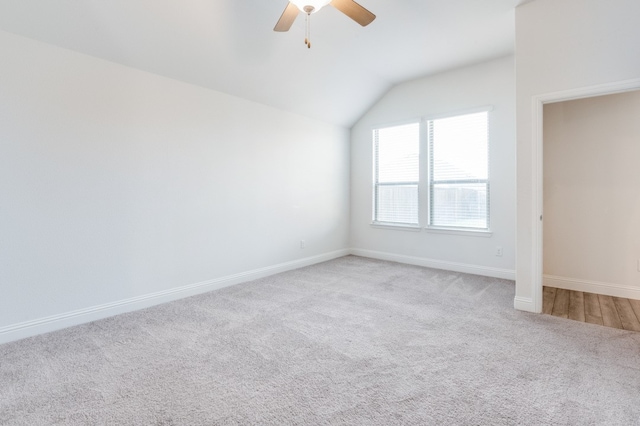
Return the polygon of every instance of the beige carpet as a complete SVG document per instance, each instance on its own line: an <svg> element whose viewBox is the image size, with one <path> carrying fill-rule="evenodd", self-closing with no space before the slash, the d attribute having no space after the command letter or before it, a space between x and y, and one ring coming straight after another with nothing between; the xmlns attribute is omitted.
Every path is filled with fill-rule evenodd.
<svg viewBox="0 0 640 426"><path fill-rule="evenodd" d="M513 310L513 282L348 256L340 259L144 310L0 346L0 425L316 425L435 425L538 425L640 425L640 334Z"/></svg>

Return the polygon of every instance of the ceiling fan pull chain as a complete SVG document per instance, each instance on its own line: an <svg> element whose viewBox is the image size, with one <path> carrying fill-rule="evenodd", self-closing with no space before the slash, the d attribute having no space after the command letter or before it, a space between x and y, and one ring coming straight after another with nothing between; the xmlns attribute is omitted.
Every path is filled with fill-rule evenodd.
<svg viewBox="0 0 640 426"><path fill-rule="evenodd" d="M311 47L310 32L311 16L310 12L307 16L308 21L307 22L307 35L308 43L307 45L310 50Z"/></svg>
<svg viewBox="0 0 640 426"><path fill-rule="evenodd" d="M305 18L305 43L309 49L311 47L310 36L310 12L307 12Z"/></svg>

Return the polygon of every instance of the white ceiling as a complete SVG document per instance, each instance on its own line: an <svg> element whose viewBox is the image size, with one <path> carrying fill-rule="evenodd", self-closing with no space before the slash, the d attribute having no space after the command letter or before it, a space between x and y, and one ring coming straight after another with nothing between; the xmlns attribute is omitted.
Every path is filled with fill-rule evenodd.
<svg viewBox="0 0 640 426"><path fill-rule="evenodd" d="M363 28L329 5L312 16L312 49L304 46L304 15L300 15L288 33L277 33L272 30L288 0L22 0L0 2L0 29L111 61L340 125L349 127L388 89L399 82L512 53L514 44L514 9L522 0L361 0L358 2L378 16L373 23Z"/></svg>

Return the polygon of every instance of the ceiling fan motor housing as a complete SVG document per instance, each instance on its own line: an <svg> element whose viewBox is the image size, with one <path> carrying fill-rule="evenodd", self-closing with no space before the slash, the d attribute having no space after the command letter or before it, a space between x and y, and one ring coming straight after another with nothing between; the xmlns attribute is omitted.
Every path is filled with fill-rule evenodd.
<svg viewBox="0 0 640 426"><path fill-rule="evenodd" d="M297 6L299 10L308 14L316 12L326 5L330 3L331 0L290 0L293 4Z"/></svg>

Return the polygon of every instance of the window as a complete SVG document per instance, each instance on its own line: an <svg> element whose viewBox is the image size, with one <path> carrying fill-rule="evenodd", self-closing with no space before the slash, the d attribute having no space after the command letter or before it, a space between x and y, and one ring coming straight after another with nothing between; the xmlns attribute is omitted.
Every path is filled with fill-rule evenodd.
<svg viewBox="0 0 640 426"><path fill-rule="evenodd" d="M418 210L419 157L420 137L420 126L418 122L405 125L376 129L374 131L374 222L410 225L419 225Z"/></svg>
<svg viewBox="0 0 640 426"><path fill-rule="evenodd" d="M489 229L488 133L488 112L482 112L428 121L429 166L429 225L435 227L446 227L484 229Z"/></svg>
<svg viewBox="0 0 640 426"><path fill-rule="evenodd" d="M374 206L373 219L375 224L418 226L421 222L432 228L489 230L489 152L488 111L435 119L397 126L374 129ZM421 159L428 163L428 168L422 167L420 163ZM423 214L419 208L422 204L425 208ZM421 158L421 147L426 154Z"/></svg>

